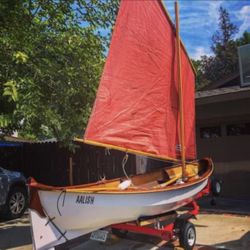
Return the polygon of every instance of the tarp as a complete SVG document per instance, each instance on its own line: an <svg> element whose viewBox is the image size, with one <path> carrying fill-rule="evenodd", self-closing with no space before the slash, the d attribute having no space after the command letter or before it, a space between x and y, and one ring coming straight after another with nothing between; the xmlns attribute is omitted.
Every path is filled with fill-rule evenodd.
<svg viewBox="0 0 250 250"><path fill-rule="evenodd" d="M21 147L24 145L22 143L14 142L10 142L0 141L0 147Z"/></svg>
<svg viewBox="0 0 250 250"><path fill-rule="evenodd" d="M137 151L163 158L180 158L179 145L179 118L178 93L175 30L167 13L161 1L126 1L122 0L113 33L111 43L94 106L85 134L85 142L95 144L108 145L112 148L119 147L125 149ZM194 112L194 88L195 76L192 66L183 46L181 47L183 90L186 158L191 159L196 157Z"/></svg>

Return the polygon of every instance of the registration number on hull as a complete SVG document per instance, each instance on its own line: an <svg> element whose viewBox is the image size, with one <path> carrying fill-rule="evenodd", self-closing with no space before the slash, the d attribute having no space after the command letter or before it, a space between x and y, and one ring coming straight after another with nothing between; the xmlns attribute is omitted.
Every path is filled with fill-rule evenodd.
<svg viewBox="0 0 250 250"><path fill-rule="evenodd" d="M106 242L107 238L109 232L105 230L98 230L93 232L92 231L90 238L92 240L103 242Z"/></svg>

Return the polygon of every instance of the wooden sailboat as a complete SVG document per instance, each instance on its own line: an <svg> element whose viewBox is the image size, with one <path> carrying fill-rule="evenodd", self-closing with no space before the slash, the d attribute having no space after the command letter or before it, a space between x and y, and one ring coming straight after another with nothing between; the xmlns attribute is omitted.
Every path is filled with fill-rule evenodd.
<svg viewBox="0 0 250 250"><path fill-rule="evenodd" d="M213 170L213 165L210 159L196 160L194 100L194 86L195 74L185 49L179 39L178 25L175 29L161 1L130 1L122 0L112 38L109 52L101 80L92 114L84 138L85 143L101 146L161 159L172 162L172 165L149 173L138 175L122 178L77 186L63 187L55 187L43 185L34 181L30 182L31 194L30 212L35 249L47 249L77 237L112 224L137 220L140 216L148 216L160 214L177 209L188 203L207 185L209 177Z"/></svg>

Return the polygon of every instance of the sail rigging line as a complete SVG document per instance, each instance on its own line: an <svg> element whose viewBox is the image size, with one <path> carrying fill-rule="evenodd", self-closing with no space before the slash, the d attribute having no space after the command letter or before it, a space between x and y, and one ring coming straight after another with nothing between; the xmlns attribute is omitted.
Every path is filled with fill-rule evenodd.
<svg viewBox="0 0 250 250"><path fill-rule="evenodd" d="M122 166L123 172L125 176L128 180L130 179L127 174L125 168L126 164L128 160L128 156L129 157L127 153L126 154L123 158L122 162Z"/></svg>
<svg viewBox="0 0 250 250"><path fill-rule="evenodd" d="M182 171L182 180L186 179L185 160L185 151L184 132L184 118L183 99L182 79L181 56L180 45L179 26L179 9L178 0L176 0L175 3L175 10L176 30L176 42L177 62L177 73L179 96L179 102L180 122L180 131L179 135L180 137L181 151Z"/></svg>

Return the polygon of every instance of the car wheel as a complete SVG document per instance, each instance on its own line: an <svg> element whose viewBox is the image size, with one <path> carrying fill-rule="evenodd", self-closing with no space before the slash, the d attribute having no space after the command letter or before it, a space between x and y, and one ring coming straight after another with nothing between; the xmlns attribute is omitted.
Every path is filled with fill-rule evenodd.
<svg viewBox="0 0 250 250"><path fill-rule="evenodd" d="M6 203L2 214L5 219L15 219L21 217L25 211L25 210L27 206L27 193L25 188L21 187L12 187L8 195Z"/></svg>

